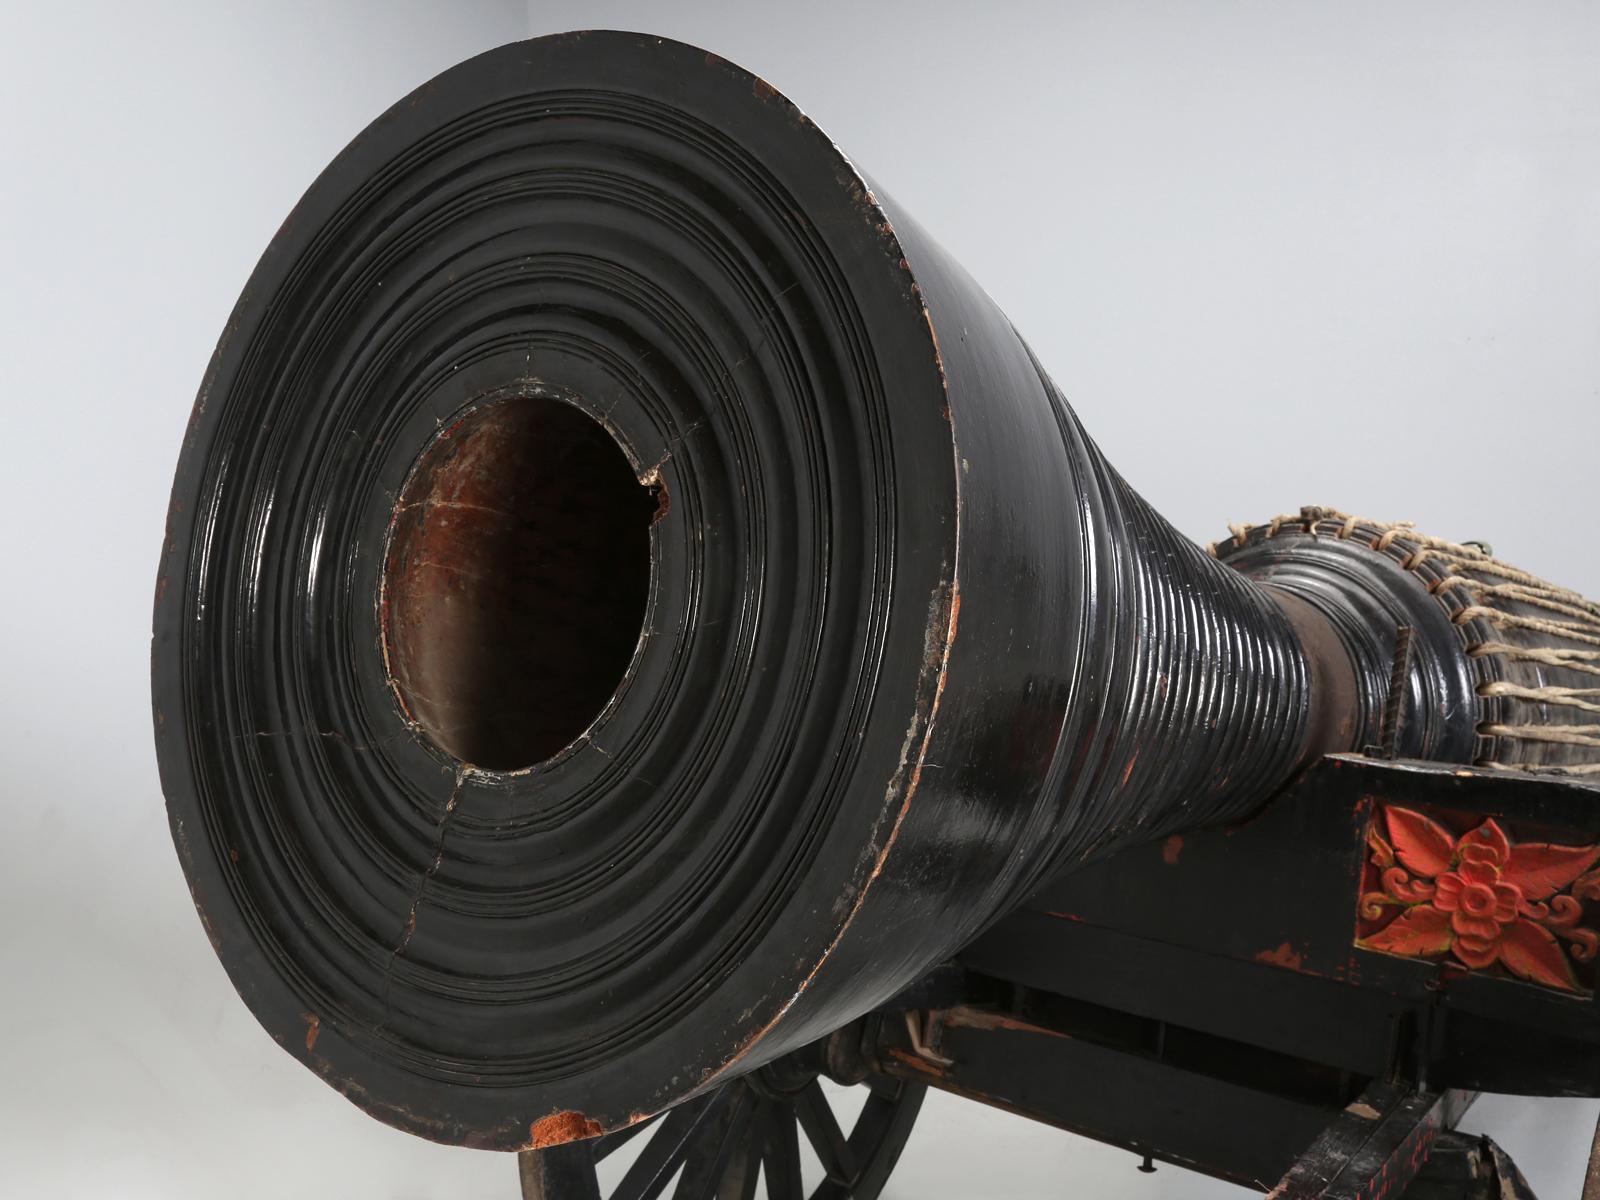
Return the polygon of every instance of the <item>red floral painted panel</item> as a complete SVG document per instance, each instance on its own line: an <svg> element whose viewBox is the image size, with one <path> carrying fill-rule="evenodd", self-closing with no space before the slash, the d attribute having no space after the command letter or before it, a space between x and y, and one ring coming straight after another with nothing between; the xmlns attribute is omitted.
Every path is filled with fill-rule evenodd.
<svg viewBox="0 0 1600 1200"><path fill-rule="evenodd" d="M1357 931L1357 946L1393 955L1450 962L1473 971L1493 971L1553 989L1588 995L1592 990L1594 961L1600 940L1584 902L1600 900L1600 846L1512 839L1497 820L1474 815L1424 812L1397 806L1378 806L1370 824Z"/></svg>

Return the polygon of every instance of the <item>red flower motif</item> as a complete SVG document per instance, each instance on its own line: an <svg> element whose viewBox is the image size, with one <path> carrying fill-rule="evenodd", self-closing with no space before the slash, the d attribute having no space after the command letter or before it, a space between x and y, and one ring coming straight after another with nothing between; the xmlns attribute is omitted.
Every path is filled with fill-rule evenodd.
<svg viewBox="0 0 1600 1200"><path fill-rule="evenodd" d="M1513 844L1497 821L1489 819L1457 838L1436 821L1414 810L1392 807L1383 810L1387 840L1373 823L1368 839L1381 891L1366 891L1359 909L1366 935L1357 940L1365 948L1408 957L1437 957L1449 954L1468 969L1483 970L1498 962L1521 979L1566 991L1581 990L1558 936L1571 942L1571 957L1587 962L1600 948L1600 935L1579 926L1583 907L1572 894L1556 894L1567 888L1591 898L1600 898L1600 878L1581 878L1600 858L1600 847L1536 843ZM1400 913L1384 923L1393 907Z"/></svg>

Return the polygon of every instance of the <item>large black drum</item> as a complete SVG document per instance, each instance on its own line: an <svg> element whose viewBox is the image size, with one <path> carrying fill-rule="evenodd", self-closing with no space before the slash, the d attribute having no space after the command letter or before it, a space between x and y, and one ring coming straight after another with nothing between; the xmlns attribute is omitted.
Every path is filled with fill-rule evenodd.
<svg viewBox="0 0 1600 1200"><path fill-rule="evenodd" d="M897 993L1057 873L1130 842L1250 814L1313 757L1383 736L1400 628L1411 629L1399 677L1415 701L1392 730L1400 754L1565 765L1596 759L1592 704L1569 680L1593 673L1594 610L1564 594L1485 592L1482 563L1445 555L1321 515L1244 536L1213 560L1151 512L1108 466L1004 317L937 245L790 102L752 74L694 48L641 35L590 32L502 47L442 74L374 122L321 174L267 249L220 341L183 446L158 586L153 656L156 735L173 834L207 931L244 1000L282 1046L376 1117L439 1141L512 1150L617 1130L817 1039ZM1586 622L1585 640L1534 644L1545 622ZM1472 594L1510 615L1500 619L1439 601Z"/></svg>

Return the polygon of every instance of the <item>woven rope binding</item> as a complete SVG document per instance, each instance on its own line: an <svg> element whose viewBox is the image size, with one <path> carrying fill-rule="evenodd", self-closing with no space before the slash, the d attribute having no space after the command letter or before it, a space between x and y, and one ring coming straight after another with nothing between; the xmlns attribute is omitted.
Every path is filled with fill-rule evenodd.
<svg viewBox="0 0 1600 1200"><path fill-rule="evenodd" d="M1280 514L1264 525L1230 524L1231 541L1206 548L1215 557L1225 557L1229 547L1242 544L1252 535L1271 539L1286 530L1315 537L1359 538L1412 572L1446 608L1453 622L1464 631L1466 654L1487 669L1476 693L1491 705L1507 705L1512 717L1480 721L1478 732L1493 747L1477 764L1498 769L1600 776L1600 720L1583 718L1600 712L1600 604L1500 560L1480 546L1453 542L1418 532L1411 522L1380 522L1319 506L1306 506L1297 514ZM1556 719L1562 711L1571 714L1566 724ZM1565 760L1554 763L1543 760L1550 755Z"/></svg>

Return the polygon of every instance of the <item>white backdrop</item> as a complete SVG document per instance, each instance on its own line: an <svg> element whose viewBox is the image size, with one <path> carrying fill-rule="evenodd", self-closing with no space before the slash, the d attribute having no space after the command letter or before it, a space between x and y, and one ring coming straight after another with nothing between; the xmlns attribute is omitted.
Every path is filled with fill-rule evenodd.
<svg viewBox="0 0 1600 1200"><path fill-rule="evenodd" d="M762 74L800 103L982 281L1034 346L1118 469L1184 532L1208 541L1226 524L1319 502L1493 543L1500 553L1570 585L1600 594L1600 556L1592 531L1600 378L1600 12L1588 4L1488 4L750 3L169 3L0 3L0 246L0 399L7 421L0 626L6 651L0 784L6 831L0 886L0 1196L512 1197L511 1159L430 1145L369 1120L276 1049L234 996L195 921L167 835L150 742L146 677L150 599L170 472L208 352L259 252L317 170L369 119L428 76L475 51L526 35L595 25L649 30L699 43ZM1226 1197L1245 1193L1170 1169L1140 1176L1130 1156L974 1106L931 1099L888 1195L900 1197ZM1576 1195L1596 1103L1486 1099L1468 1120L1511 1148L1544 1198Z"/></svg>

